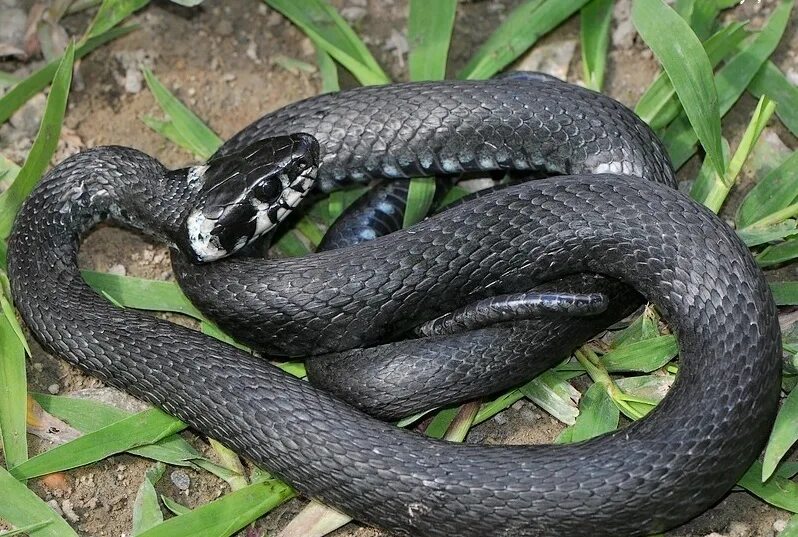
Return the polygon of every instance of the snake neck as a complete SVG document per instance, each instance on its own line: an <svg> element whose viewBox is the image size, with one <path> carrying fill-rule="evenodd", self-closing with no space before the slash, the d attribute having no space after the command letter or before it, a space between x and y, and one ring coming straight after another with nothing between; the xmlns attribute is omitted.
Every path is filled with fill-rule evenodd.
<svg viewBox="0 0 798 537"><path fill-rule="evenodd" d="M80 238L102 220L111 220L170 245L175 243L180 224L186 217L199 186L187 169L169 171L159 161L137 150L115 146L106 146L91 149L66 159L52 170L42 179L41 184L25 203L15 223L15 228L25 228L25 234L14 233L17 239L27 241L29 248L41 247L41 258L55 257L69 264L76 254Z"/></svg>

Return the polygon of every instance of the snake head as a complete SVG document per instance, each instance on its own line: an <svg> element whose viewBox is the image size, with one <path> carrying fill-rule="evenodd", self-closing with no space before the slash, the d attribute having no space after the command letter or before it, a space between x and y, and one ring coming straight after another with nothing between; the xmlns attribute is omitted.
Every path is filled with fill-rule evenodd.
<svg viewBox="0 0 798 537"><path fill-rule="evenodd" d="M212 261L231 255L277 225L295 208L313 186L319 162L319 145L315 138L307 134L301 133L256 141L238 152L212 159L204 165L187 169L188 183L200 182L195 205L179 229L177 247L195 263Z"/></svg>

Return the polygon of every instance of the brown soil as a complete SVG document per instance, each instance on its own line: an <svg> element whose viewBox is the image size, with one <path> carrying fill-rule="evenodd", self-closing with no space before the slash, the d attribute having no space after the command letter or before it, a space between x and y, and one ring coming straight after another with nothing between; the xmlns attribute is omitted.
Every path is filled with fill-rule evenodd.
<svg viewBox="0 0 798 537"><path fill-rule="evenodd" d="M149 129L139 120L143 116L161 114L148 90L130 94L124 90L125 62L145 60L163 83L205 120L224 139L267 112L320 91L317 73L285 70L277 60L282 56L314 64L316 58L311 43L302 33L272 10L259 3L236 0L227 2L210 1L190 10L165 2L155 2L134 17L141 29L102 48L81 62L76 90L72 93L65 125L73 131L74 146L118 144L139 148L171 166L183 166L195 159ZM62 509L65 499L79 518L72 525L84 536L121 536L130 534L133 501L151 461L124 454L66 473L67 490L49 489L39 479L29 482L32 489L47 500L54 500ZM153 278L172 278L166 249L127 231L104 226L88 237L80 257L85 268ZM394 79L406 79L405 57L396 52L397 30L406 28L406 1L339 0L336 7L348 9L355 28ZM742 492L734 492L707 514L666 535L675 537L711 534L770 537L775 534L774 522L788 518L787 512L772 508ZM552 440L563 427L529 403L520 403L471 432L471 439L492 443L544 443ZM612 48L605 91L632 106L658 71L656 62L639 42L628 39ZM466 2L459 7L451 64L453 74L518 1ZM101 384L35 348L28 372L32 390L64 393ZM156 489L193 508L226 492L226 484L205 472L186 471L191 481L187 491L178 490L169 478L171 467ZM304 501L296 499L273 511L245 535L272 535L302 507ZM774 0L749 1L728 13L728 17L760 23L776 4ZM724 125L734 146L753 108L754 100L744 97ZM579 22L574 19L539 42L554 49L578 40ZM785 68L794 65L798 42L794 18L776 58ZM363 537L382 534L374 530L351 523L334 535ZM78 35L88 22L87 15L74 15L64 22L69 32ZM581 70L578 49L564 69L571 81L579 80ZM204 440L190 433L184 434L201 452L213 457ZM773 127L790 148L796 141L781 127ZM34 437L30 437L34 453L50 447ZM692 162L681 174L687 178L696 172ZM341 82L353 84L345 75Z"/></svg>

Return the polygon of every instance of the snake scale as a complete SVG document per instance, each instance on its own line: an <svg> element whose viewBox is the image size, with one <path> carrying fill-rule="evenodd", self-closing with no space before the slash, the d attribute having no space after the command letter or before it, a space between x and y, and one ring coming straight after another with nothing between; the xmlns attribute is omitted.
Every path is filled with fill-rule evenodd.
<svg viewBox="0 0 798 537"><path fill-rule="evenodd" d="M744 245L718 217L673 189L674 178L657 139L632 113L609 98L559 82L536 78L392 85L320 96L267 115L225 144L216 163L171 172L146 154L122 147L94 148L65 160L47 174L19 212L9 244L9 268L15 302L28 327L44 348L109 383L164 409L271 470L299 490L365 522L402 535L445 536L644 535L670 528L707 509L728 491L761 450L775 414L779 391L780 337L774 302L763 276ZM182 249L173 259L182 286L217 321L266 349L288 355L329 352L367 345L476 299L569 281L591 272L632 286L660 309L677 335L681 353L679 376L666 399L644 419L602 437L572 445L506 446L457 445L426 438L371 418L322 390L287 375L265 361L185 328L110 304L82 282L76 261L81 236L106 217ZM540 171L567 175L508 187L452 208L413 227L356 246L285 260L224 259L216 263L192 264L187 258L227 255L279 220L306 192L315 167L323 191L374 178L492 170ZM223 191L231 184L248 190L244 197ZM214 225L227 219L240 236Z"/></svg>

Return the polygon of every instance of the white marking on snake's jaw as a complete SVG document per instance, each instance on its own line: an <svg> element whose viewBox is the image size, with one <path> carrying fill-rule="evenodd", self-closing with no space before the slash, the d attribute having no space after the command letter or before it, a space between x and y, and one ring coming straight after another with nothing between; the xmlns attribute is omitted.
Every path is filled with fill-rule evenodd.
<svg viewBox="0 0 798 537"><path fill-rule="evenodd" d="M202 165L194 166L188 168L187 178L187 182L190 187L197 187L201 186L204 181L204 174L210 166L206 165Z"/></svg>
<svg viewBox="0 0 798 537"><path fill-rule="evenodd" d="M228 253L220 244L217 236L213 235L212 231L215 226L216 222L205 217L201 210L194 210L189 215L187 219L187 228L189 244L192 249L199 260L204 262L216 260L226 256Z"/></svg>

